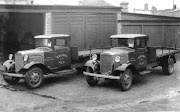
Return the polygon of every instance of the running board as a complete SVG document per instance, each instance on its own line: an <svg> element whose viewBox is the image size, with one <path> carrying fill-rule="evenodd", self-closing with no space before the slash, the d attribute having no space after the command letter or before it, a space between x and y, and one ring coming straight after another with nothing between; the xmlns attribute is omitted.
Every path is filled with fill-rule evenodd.
<svg viewBox="0 0 180 112"><path fill-rule="evenodd" d="M77 71L75 69L71 69L69 70L64 70L57 72L54 73L56 74L60 74L72 72Z"/></svg>
<svg viewBox="0 0 180 112"><path fill-rule="evenodd" d="M113 79L117 79L118 81L119 77L120 76L113 76L101 74L90 73L88 72L83 72L84 75L92 76L102 78Z"/></svg>
<svg viewBox="0 0 180 112"><path fill-rule="evenodd" d="M151 73L153 71L145 71L138 73L143 76L143 75Z"/></svg>

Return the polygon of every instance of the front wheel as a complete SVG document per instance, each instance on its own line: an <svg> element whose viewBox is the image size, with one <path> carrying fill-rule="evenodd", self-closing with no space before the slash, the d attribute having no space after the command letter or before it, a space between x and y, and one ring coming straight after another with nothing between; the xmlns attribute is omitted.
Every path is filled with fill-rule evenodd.
<svg viewBox="0 0 180 112"><path fill-rule="evenodd" d="M38 87L42 84L44 77L43 71L39 68L37 67L33 67L35 68L31 68L30 71L29 69L25 75L25 80L27 84L28 87L34 89L32 88L37 88Z"/></svg>
<svg viewBox="0 0 180 112"><path fill-rule="evenodd" d="M90 76L86 76L86 80L87 82L90 86L94 86L97 85L98 81L97 77ZM95 72L89 67L87 67L86 72L93 73Z"/></svg>
<svg viewBox="0 0 180 112"><path fill-rule="evenodd" d="M163 64L162 67L163 73L169 75L173 74L174 70L174 60L171 58L169 58L167 63Z"/></svg>
<svg viewBox="0 0 180 112"><path fill-rule="evenodd" d="M133 78L131 69L127 69L121 74L120 75L119 81L119 85L121 89L121 90L126 91L130 89L131 87Z"/></svg>
<svg viewBox="0 0 180 112"><path fill-rule="evenodd" d="M3 77L4 81L5 81L10 84L16 84L20 79L20 78L8 76L7 75L3 75Z"/></svg>

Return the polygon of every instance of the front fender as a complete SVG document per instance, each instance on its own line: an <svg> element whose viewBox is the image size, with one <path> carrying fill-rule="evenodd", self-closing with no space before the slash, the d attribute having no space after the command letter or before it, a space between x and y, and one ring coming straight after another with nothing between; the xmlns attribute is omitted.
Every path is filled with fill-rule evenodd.
<svg viewBox="0 0 180 112"><path fill-rule="evenodd" d="M3 65L4 66L8 69L6 70L8 70L13 66L15 65L15 61L13 60L8 60L4 62Z"/></svg>
<svg viewBox="0 0 180 112"><path fill-rule="evenodd" d="M23 69L28 69L34 65L36 64L40 64L40 62L32 62L25 64L23 67Z"/></svg>
<svg viewBox="0 0 180 112"><path fill-rule="evenodd" d="M90 60L86 62L85 66L87 67L91 67L93 70L94 71L99 71L100 69L100 61L96 60Z"/></svg>
<svg viewBox="0 0 180 112"><path fill-rule="evenodd" d="M131 65L131 63L124 63L126 64L122 64L122 65L117 67L115 70L116 71L117 70L121 71L125 71L127 67Z"/></svg>

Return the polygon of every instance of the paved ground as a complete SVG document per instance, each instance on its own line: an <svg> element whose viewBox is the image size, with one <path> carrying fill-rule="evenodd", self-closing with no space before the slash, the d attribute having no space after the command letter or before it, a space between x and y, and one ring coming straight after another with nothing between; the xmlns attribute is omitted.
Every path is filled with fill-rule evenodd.
<svg viewBox="0 0 180 112"><path fill-rule="evenodd" d="M175 71L173 75L169 76L163 75L160 67L153 70L153 72L144 76L140 76L134 77L134 79L132 87L129 91L123 92L119 89L117 81L101 81L98 85L94 87L90 87L86 82L85 78L82 74L78 74L77 72L63 74L59 76L51 76L45 79L44 83L41 87L37 89L31 90L27 88L25 82L22 80L15 85L9 85L2 80L2 76L0 76L0 112L63 112L72 111L76 112L83 111L103 111L101 112L108 111L106 112L112 111L133 112L156 111L180 111L180 68L180 63L179 58L177 63L175 66ZM178 54L178 58L180 57Z"/></svg>

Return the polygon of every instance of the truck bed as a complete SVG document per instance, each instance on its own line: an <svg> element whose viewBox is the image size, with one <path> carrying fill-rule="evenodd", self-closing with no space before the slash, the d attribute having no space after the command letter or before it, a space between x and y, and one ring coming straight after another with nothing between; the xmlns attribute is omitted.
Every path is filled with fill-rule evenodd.
<svg viewBox="0 0 180 112"><path fill-rule="evenodd" d="M82 57L89 56L91 55L89 54L98 54L107 50L108 49L93 49L91 50L86 50L78 51L78 56L80 57L84 56Z"/></svg>
<svg viewBox="0 0 180 112"><path fill-rule="evenodd" d="M180 50L176 49L165 49L159 48L157 49L156 50L156 55L157 57L161 57L173 54L178 53L180 52Z"/></svg>

